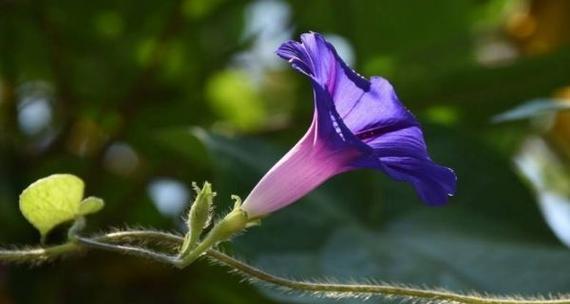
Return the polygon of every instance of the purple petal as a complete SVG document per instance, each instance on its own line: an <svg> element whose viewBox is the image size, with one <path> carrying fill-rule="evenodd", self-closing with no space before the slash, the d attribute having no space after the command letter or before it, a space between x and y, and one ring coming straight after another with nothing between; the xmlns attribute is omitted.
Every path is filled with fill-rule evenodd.
<svg viewBox="0 0 570 304"><path fill-rule="evenodd" d="M381 77L373 77L369 81L359 75L347 66L337 54L333 46L317 33L309 33L301 35L301 43L291 41L284 44L278 49L277 54L291 63L293 67L310 78L314 87L316 112L315 117L318 138L329 145L344 150L357 149L361 151L360 156L353 159L351 165L355 168L372 168L382 170L394 179L410 183L425 202L435 205L445 203L455 191L456 177L452 170L433 163L429 157L421 129L414 117L400 102L391 84Z"/></svg>
<svg viewBox="0 0 570 304"><path fill-rule="evenodd" d="M369 81L358 74L348 67L337 54L333 46L326 42L322 36L316 33L308 33L301 36L301 43L291 41L284 44L278 49L277 54L291 63L293 67L310 77L313 81L313 86L317 91L319 86L328 93L336 111L347 127L356 135L379 129L380 131L385 128L399 128L417 124L411 113L400 104L393 89L388 81L380 77L374 77Z"/></svg>
<svg viewBox="0 0 570 304"><path fill-rule="evenodd" d="M384 157L379 159L386 173L391 177L397 180L405 181L413 185L421 199L431 205L441 205L447 202L450 195L454 194L456 186L456 175L451 169L438 165L427 159L421 159L409 157Z"/></svg>

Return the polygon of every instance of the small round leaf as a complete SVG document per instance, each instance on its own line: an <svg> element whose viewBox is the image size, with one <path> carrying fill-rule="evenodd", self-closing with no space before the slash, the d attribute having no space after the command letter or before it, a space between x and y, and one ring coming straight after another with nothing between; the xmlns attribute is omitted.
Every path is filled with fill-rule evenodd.
<svg viewBox="0 0 570 304"><path fill-rule="evenodd" d="M79 208L79 214L83 216L99 212L104 206L104 202L103 199L96 197L90 196L81 201Z"/></svg>
<svg viewBox="0 0 570 304"><path fill-rule="evenodd" d="M60 224L75 219L79 213L80 203L83 197L84 188L84 184L82 180L74 175L66 174L55 174L36 181L25 189L20 196L20 209L25 218L40 232L42 239L56 226Z"/></svg>

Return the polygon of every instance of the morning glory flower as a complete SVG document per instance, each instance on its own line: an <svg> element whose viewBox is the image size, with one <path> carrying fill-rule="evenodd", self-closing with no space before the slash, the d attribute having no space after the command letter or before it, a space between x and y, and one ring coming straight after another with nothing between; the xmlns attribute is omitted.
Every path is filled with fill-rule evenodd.
<svg viewBox="0 0 570 304"><path fill-rule="evenodd" d="M383 77L373 77L367 80L348 67L338 55L334 47L319 34L311 32L301 35L301 42L289 41L281 45L277 51L277 55L288 61L292 67L310 79L314 92L314 116L308 131L292 149L267 172L243 203L242 208L250 218L261 217L293 203L333 176L347 171L364 168L380 170L395 180L406 182L412 186L423 201L431 205L442 205L455 193L456 177L452 170L434 163L429 157L421 128L414 117L400 102L391 84Z"/></svg>

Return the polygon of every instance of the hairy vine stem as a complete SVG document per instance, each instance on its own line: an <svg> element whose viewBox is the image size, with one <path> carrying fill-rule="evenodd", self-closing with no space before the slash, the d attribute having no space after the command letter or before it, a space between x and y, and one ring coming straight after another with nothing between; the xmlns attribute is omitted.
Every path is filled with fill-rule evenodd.
<svg viewBox="0 0 570 304"><path fill-rule="evenodd" d="M345 296L362 297L381 296L391 298L407 299L427 303L495 304L570 304L570 298L545 299L539 298L533 299L502 297L496 297L456 293L445 291L433 290L383 284L344 284L296 281L273 275L214 249L209 249L205 254L209 259L226 266L239 273L251 281L259 281L291 291L305 292L323 296L341 297ZM125 230L89 237L74 235L71 241L65 244L48 247L14 249L10 250L0 250L0 261L7 262L38 263L89 249L99 249L146 258L181 268L185 266L175 254L164 253L136 246L116 244L120 242L132 243L137 242L169 243L174 248L180 246L183 241L183 237L171 233L147 230Z"/></svg>

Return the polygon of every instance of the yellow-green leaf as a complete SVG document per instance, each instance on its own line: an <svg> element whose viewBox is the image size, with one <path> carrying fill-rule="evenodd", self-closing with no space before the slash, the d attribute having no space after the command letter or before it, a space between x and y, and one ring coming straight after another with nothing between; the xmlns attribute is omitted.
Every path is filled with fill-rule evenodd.
<svg viewBox="0 0 570 304"><path fill-rule="evenodd" d="M82 215L86 215L95 213L100 211L104 206L104 202L101 198L90 196L81 201L79 208L79 214Z"/></svg>
<svg viewBox="0 0 570 304"><path fill-rule="evenodd" d="M80 205L83 196L84 188L84 184L82 180L74 175L66 174L55 174L36 181L25 189L20 196L20 209L25 218L40 232L42 239L56 226L60 224L75 219L79 213ZM87 205L92 205L92 202Z"/></svg>

